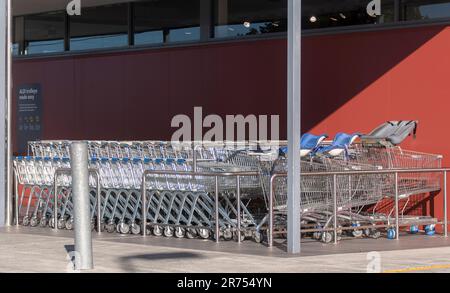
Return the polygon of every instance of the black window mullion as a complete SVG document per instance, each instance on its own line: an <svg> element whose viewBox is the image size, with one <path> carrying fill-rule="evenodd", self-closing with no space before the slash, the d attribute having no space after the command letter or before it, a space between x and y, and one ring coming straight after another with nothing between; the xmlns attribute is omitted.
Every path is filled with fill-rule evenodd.
<svg viewBox="0 0 450 293"><path fill-rule="evenodd" d="M394 0L394 21L397 22L402 20L401 5L401 0Z"/></svg>
<svg viewBox="0 0 450 293"><path fill-rule="evenodd" d="M128 42L129 46L134 46L135 42L134 31L135 24L134 17L134 3L130 2L128 5Z"/></svg>
<svg viewBox="0 0 450 293"><path fill-rule="evenodd" d="M64 42L64 50L66 51L70 51L70 17L66 12L65 17L65 25Z"/></svg>
<svg viewBox="0 0 450 293"><path fill-rule="evenodd" d="M209 40L212 38L213 16L213 5L212 0L200 0L200 40L204 42Z"/></svg>

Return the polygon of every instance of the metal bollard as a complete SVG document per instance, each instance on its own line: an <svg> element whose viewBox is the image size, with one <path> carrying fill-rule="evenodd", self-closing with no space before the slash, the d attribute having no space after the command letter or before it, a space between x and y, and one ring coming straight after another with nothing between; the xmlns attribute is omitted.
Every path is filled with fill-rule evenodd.
<svg viewBox="0 0 450 293"><path fill-rule="evenodd" d="M75 250L80 260L75 262L81 267L75 269L86 270L93 269L93 254L91 228L90 210L89 187L88 153L88 147L86 142L73 142L70 147L72 175L74 210Z"/></svg>

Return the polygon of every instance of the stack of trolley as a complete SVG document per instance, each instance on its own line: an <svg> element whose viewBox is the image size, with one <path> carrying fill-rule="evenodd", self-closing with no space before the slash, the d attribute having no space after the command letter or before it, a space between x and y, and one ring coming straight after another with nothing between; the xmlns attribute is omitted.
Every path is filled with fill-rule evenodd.
<svg viewBox="0 0 450 293"><path fill-rule="evenodd" d="M95 175L90 175L91 216L94 230L95 220L100 216L103 229L109 232L130 233L137 234L141 233L142 214L141 195L143 174L146 170L163 172L150 177L146 182L146 232L159 236L192 238L196 237L209 238L215 230L216 215L215 210L218 205L220 236L226 239L237 238L238 210L241 237L254 237L257 221L248 206L254 198L262 198L261 180L253 160L235 162L243 158L234 155L238 152L243 152L242 147L230 146L226 144L206 144L193 148L191 144L174 144L166 142L113 142L89 141L89 168L98 171L101 191L98 195ZM23 225L44 226L73 229L73 208L71 188L71 176L62 174L55 179L55 172L59 169L70 169L69 147L71 141L44 141L29 143L29 156L16 158L14 162L19 222ZM217 172L220 191L217 204L215 194L215 181L214 177L178 175L177 172L192 172L194 168L194 156L196 172ZM240 202L236 200L236 178L222 177L221 173L254 171L254 176L243 177L240 181ZM101 214L97 215L97 196L101 197ZM54 184L56 187L57 207L54 206L55 200ZM56 208L57 220L53 219Z"/></svg>
<svg viewBox="0 0 450 293"><path fill-rule="evenodd" d="M121 142L109 141L89 141L89 167L99 173L99 183L91 173L90 182L91 216L94 230L96 219L101 218L102 229L112 233L152 234L156 236L196 238L220 237L226 240L252 238L260 243L268 227L268 216L271 190L273 186L273 203L276 230L283 234L286 226L287 196L287 178L282 176L270 184L273 175L287 171L287 156L279 156L279 145L259 142L238 144L234 143L178 144L168 142L148 141ZM329 229L335 220L334 207L338 208L337 221L340 228L357 237L364 235L376 238L380 236L380 225L389 228L395 219L392 210L380 212L380 205L395 196L395 175L383 173L358 174L359 171L370 171L425 168L441 168L442 156L405 151L398 147L371 146L353 143L342 155L331 157L317 154L301 158L301 193L302 229L315 238L328 243L334 239ZM70 169L70 141L30 141L28 156L16 158L14 162L18 216L18 222L23 225L57 227L61 229L73 229L73 206L70 174L63 173L55 177L57 169ZM403 205L402 209L402 220L412 225L433 224L437 220L427 217L412 217L403 215L411 196L440 190L440 179L438 175L425 173L401 173L398 179L398 188ZM216 197L216 182L214 176L188 175L194 171L198 174L217 174L219 193ZM235 176L224 176L244 171L255 175L242 176L238 184ZM352 172L347 175L321 175L321 173ZM145 191L146 207L142 206L142 190ZM144 225L141 217L144 208L147 217ZM96 211L99 197L101 205L100 214ZM144 188L143 176L148 171L157 173L147 174ZM219 222L219 235L215 232Z"/></svg>
<svg viewBox="0 0 450 293"><path fill-rule="evenodd" d="M379 238L384 228L389 238L396 237L394 228L395 218L395 205L396 187L400 206L399 221L401 226L410 226L415 232L418 226L426 226L425 230L431 233L437 223L437 219L426 216L412 216L404 214L415 195L424 198L427 194L440 191L441 178L439 173L399 172L396 177L395 172L384 172L392 170L437 169L442 167L442 156L403 150L397 146L365 145L358 143L350 146L338 156L331 157L319 154L313 155L301 160L301 187L302 231L307 231L312 237L327 243L333 240L334 236L330 229L334 224L334 197L336 193L337 220L339 239L343 230L353 237L367 236L374 238ZM281 176L274 179L273 207L275 215L275 229L281 235L286 228L287 196L287 176ZM287 172L287 158L281 157L273 164L278 172ZM339 176L334 176L332 172L338 172ZM349 172L349 174L342 175L342 172ZM322 171L326 175L319 175ZM309 177L308 173L315 175Z"/></svg>

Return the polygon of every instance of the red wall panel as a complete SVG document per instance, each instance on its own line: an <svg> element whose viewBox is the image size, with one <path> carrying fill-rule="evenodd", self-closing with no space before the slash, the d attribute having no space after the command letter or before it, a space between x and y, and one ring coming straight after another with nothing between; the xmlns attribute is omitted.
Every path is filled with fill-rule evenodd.
<svg viewBox="0 0 450 293"><path fill-rule="evenodd" d="M203 106L205 115L250 114L281 114L281 134L285 138L286 98L286 39L276 39L193 46L182 48L165 48L149 50L23 60L15 60L13 66L14 85L42 83L44 106L44 139L115 139L119 140L170 139L172 132L170 123L173 116L179 114L193 115L193 106ZM303 130L332 135L339 131L354 132L367 132L386 120L416 119L420 121L418 139L406 142L405 148L445 155L445 164L450 165L450 142L446 130L450 125L447 119L450 93L448 78L450 74L450 27L440 26L330 35L303 38L303 113Z"/></svg>

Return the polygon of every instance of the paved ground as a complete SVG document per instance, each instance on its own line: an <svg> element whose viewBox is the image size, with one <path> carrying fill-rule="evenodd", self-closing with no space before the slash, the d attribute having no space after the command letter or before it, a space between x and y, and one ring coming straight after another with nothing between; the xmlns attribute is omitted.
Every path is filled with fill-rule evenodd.
<svg viewBox="0 0 450 293"><path fill-rule="evenodd" d="M279 248L270 249L254 243L248 242L239 245L233 242L217 244L210 241L201 241L181 239L170 239L149 237L145 241L140 237L123 237L104 234L94 237L95 272L166 272L170 273L205 272L240 272L244 273L299 272L367 272L367 268L376 268L381 263L380 270L386 272L450 272L450 241L440 237L406 237L399 242L383 240L367 242L363 240L344 241L337 246L319 244L315 242L305 243L304 247L307 253L300 257L293 257L286 254ZM70 272L70 263L67 258L67 252L73 248L73 238L70 232L64 231L55 234L48 230L21 228L0 229L0 272ZM378 242L379 253L368 254L375 242ZM346 253L352 249L358 253ZM429 247L415 250L414 247ZM376 256L380 256L380 261L377 261Z"/></svg>

